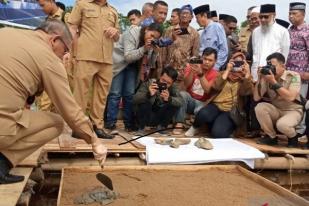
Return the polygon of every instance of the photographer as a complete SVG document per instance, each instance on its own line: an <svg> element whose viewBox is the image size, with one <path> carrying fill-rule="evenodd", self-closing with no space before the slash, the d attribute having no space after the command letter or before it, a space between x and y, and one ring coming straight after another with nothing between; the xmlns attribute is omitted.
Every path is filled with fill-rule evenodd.
<svg viewBox="0 0 309 206"><path fill-rule="evenodd" d="M183 83L183 72L182 72L188 61L192 56L199 56L199 34L194 28L190 26L193 16L193 11L191 5L183 5L180 10L180 21L178 25L172 26L167 29L165 33L165 37L173 39L173 44L167 47L163 48L161 53L163 66L171 66L175 68L179 72L178 79L178 83Z"/></svg>
<svg viewBox="0 0 309 206"><path fill-rule="evenodd" d="M123 116L126 131L134 130L134 127L132 113L132 105L133 97L136 87L138 74L140 69L136 62L144 58L144 53L153 48L152 41L159 38L162 34L162 30L159 24L154 23L146 27L132 27L123 34L120 39L115 45L113 53L113 78L109 94L107 100L107 106L106 110L105 123L104 127L111 130L116 128L116 125L120 99L122 98L124 111Z"/></svg>
<svg viewBox="0 0 309 206"><path fill-rule="evenodd" d="M261 100L267 94L270 103L263 102L258 104L255 109L256 115L262 129L267 135L257 141L260 144L273 145L277 145L278 141L276 136L277 134L276 129L288 137L288 147L297 147L298 143L298 136L295 130L295 128L301 121L303 114L302 106L298 103L300 96L299 94L301 85L300 75L298 73L291 71L286 71L285 66L285 57L280 53L276 52L268 56L267 59L268 65L260 68L258 74L258 81L254 89L254 100L257 101Z"/></svg>
<svg viewBox="0 0 309 206"><path fill-rule="evenodd" d="M198 112L195 118L193 125L185 134L185 136L191 137L198 133L198 129L206 124L208 127L213 138L229 138L238 125L239 127L242 122L236 121L236 116L234 112L231 112L236 108L240 110L240 96L249 95L252 91L252 85L250 72L248 63L245 60L245 56L240 52L234 54L228 64L226 70L220 73L217 77L210 91L211 98L207 101L205 106Z"/></svg>
<svg viewBox="0 0 309 206"><path fill-rule="evenodd" d="M178 75L176 70L171 67L167 67L163 69L161 77L155 81L151 79L143 83L138 90L133 99L133 103L137 108L137 117L139 130L139 134L143 135L145 126L156 126L160 129L166 128L172 119L176 111L182 104L182 99L178 90L174 83L176 80Z"/></svg>
<svg viewBox="0 0 309 206"><path fill-rule="evenodd" d="M175 117L176 127L173 132L174 135L178 135L182 134L183 123L185 123L185 119L186 113L192 114L196 115L199 110L204 106L206 101L210 98L209 93L213 83L216 78L218 72L215 70L214 66L217 60L217 51L213 48L207 47L203 52L202 59L196 59L192 58L189 63L185 69L184 74L184 84L187 91L181 91L180 94L185 102L178 110Z"/></svg>

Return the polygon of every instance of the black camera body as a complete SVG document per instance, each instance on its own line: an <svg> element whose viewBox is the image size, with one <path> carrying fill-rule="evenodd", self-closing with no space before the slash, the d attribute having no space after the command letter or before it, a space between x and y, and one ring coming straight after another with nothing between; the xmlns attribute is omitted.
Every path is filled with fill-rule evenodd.
<svg viewBox="0 0 309 206"><path fill-rule="evenodd" d="M160 43L158 39L155 39L151 41L151 44L154 46L159 46Z"/></svg>
<svg viewBox="0 0 309 206"><path fill-rule="evenodd" d="M158 87L158 90L161 94L162 91L167 89L167 84L165 83L159 82L157 83Z"/></svg>
<svg viewBox="0 0 309 206"><path fill-rule="evenodd" d="M276 67L270 64L269 64L265 66L264 66L260 69L260 73L263 75L269 75L271 74L270 71L275 75L276 75Z"/></svg>

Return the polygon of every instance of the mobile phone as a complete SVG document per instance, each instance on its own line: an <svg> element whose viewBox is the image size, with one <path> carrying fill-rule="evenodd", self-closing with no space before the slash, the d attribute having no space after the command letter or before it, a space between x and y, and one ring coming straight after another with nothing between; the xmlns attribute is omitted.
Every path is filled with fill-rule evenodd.
<svg viewBox="0 0 309 206"><path fill-rule="evenodd" d="M190 59L189 63L192 64L203 64L203 60L198 58L193 58L191 59Z"/></svg>

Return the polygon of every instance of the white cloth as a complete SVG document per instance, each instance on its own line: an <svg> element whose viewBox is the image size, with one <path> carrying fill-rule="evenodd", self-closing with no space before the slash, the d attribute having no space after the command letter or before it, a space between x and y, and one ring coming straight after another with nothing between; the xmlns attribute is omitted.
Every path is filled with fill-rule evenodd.
<svg viewBox="0 0 309 206"><path fill-rule="evenodd" d="M260 26L256 28L253 32L252 36L253 58L253 63L251 69L251 73L253 77L254 80L257 81L258 75L257 76L258 67L261 66L265 66L267 62L266 61L267 56L275 52L278 52L284 55L286 59L289 53L290 43L290 38L288 30L285 28L276 23L272 24L267 30L268 31L263 31L262 27Z"/></svg>
<svg viewBox="0 0 309 206"><path fill-rule="evenodd" d="M254 168L254 159L261 159L265 158L265 155L257 149L253 147L240 142L234 139L229 138L225 139L208 139L214 147L212 150L206 150L197 148L194 144L198 139L196 138L191 138L190 144L186 145L181 145L178 149L172 148L168 145L162 145L156 144L153 137L144 137L138 140L138 142L146 146L146 156L147 164L199 164L216 162L229 161L241 161L247 164L249 167Z"/></svg>

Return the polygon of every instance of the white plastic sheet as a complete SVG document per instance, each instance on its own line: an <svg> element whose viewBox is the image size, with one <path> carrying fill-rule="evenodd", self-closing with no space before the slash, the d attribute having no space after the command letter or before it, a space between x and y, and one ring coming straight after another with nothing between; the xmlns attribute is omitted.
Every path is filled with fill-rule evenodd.
<svg viewBox="0 0 309 206"><path fill-rule="evenodd" d="M214 150L206 150L197 148L194 144L197 138L191 138L190 144L186 145L182 145L176 149L171 147L167 145L160 145L155 143L153 137L145 137L137 141L146 146L146 156L147 164L197 164L217 162L228 161L241 161L247 164L250 168L254 169L254 159L261 159L266 158L264 154L255 148L230 138L226 139L208 139L214 146Z"/></svg>

